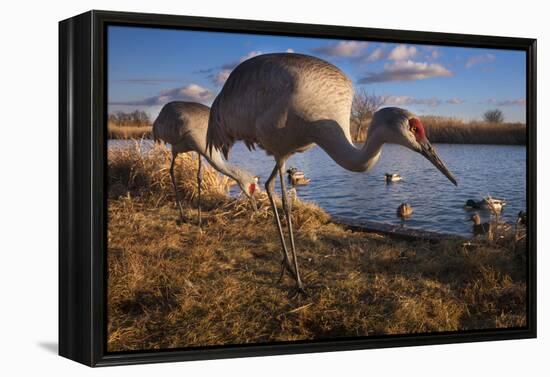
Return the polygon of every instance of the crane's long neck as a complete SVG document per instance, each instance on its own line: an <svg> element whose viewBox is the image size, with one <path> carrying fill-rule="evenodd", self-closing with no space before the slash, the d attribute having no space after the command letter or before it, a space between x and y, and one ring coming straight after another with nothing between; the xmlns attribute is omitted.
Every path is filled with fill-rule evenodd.
<svg viewBox="0 0 550 377"><path fill-rule="evenodd" d="M326 121L314 128L317 130L312 137L315 143L319 145L333 160L345 169L356 172L364 172L370 170L376 163L379 159L384 142L380 133L372 132L367 139L364 145L360 148L355 147L351 141L349 135L345 134L341 126L333 121Z"/></svg>
<svg viewBox="0 0 550 377"><path fill-rule="evenodd" d="M213 148L211 155L207 152L203 154L203 155L212 167L213 167L219 172L231 178L244 187L244 181L248 173L234 165L227 162L223 159L219 151Z"/></svg>

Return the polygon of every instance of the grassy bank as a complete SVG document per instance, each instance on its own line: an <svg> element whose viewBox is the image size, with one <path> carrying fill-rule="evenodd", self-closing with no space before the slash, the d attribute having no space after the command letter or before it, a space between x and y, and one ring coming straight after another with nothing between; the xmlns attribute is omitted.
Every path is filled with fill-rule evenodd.
<svg viewBox="0 0 550 377"><path fill-rule="evenodd" d="M522 123L491 123L478 121L466 122L457 119L431 116L427 116L421 118L426 128L427 135L432 142L437 143L481 144L495 144L522 145L526 145L526 126Z"/></svg>
<svg viewBox="0 0 550 377"><path fill-rule="evenodd" d="M113 123L108 123L108 139L139 139L143 138L152 139L152 126L149 124L118 125Z"/></svg>
<svg viewBox="0 0 550 377"><path fill-rule="evenodd" d="M526 145L526 125L523 123L491 123L479 121L466 122L459 119L445 117L429 116L422 116L421 119L426 129L427 136L432 143L480 144ZM352 132L356 142L364 142L368 131L367 129L360 133ZM352 119L352 130L357 128ZM367 119L366 124L371 122Z"/></svg>
<svg viewBox="0 0 550 377"><path fill-rule="evenodd" d="M186 154L178 159L177 176L185 201L185 212L190 221L180 224L168 173L170 153L160 145L146 155L134 148L109 151L108 294L108 351L281 341L522 326L525 326L525 252L523 244L486 244L466 248L461 241L451 239L435 244L423 241L403 242L390 237L363 232L354 232L334 223L321 208L298 200L292 206L299 260L309 296L291 300L288 294L294 283L287 277L277 285L280 263L279 243L266 196L260 195L258 213L252 213L246 200L228 198L225 193L230 182L207 167L204 180L203 233L196 227L196 159Z"/></svg>

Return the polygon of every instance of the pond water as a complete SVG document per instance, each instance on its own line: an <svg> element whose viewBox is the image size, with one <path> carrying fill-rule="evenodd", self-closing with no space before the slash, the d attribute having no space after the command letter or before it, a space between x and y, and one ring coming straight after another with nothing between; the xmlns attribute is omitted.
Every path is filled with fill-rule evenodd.
<svg viewBox="0 0 550 377"><path fill-rule="evenodd" d="M506 199L507 204L501 216L506 220L514 221L519 211L526 208L526 146L440 144L434 146L459 183L457 188L422 156L397 145L384 145L380 160L369 173L354 173L341 168L320 148L316 146L304 153L294 155L287 162L287 168L296 167L312 180L309 185L297 187L298 197L303 200L314 202L333 215L358 222L366 220L400 225L403 221L396 217L396 210L400 203L409 202L414 210L412 217L404 223L406 227L462 235L471 235L472 223L464 220L471 213L463 208L467 199L481 200L486 195ZM251 152L241 143L237 143L231 151L230 161L260 176L261 188L274 166L274 159L261 150ZM387 184L384 180L385 172L401 174L403 181ZM128 141L109 141L110 147L127 145ZM481 210L482 221L489 219L489 214ZM233 189L232 194L236 195L239 189Z"/></svg>

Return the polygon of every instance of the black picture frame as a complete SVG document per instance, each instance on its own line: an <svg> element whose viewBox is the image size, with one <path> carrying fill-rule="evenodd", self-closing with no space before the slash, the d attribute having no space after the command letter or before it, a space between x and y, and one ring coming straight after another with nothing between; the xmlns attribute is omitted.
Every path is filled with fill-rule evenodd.
<svg viewBox="0 0 550 377"><path fill-rule="evenodd" d="M536 39L471 35L273 22L104 11L94 10L60 22L59 31L59 355L90 366L99 366L254 356L454 343L529 338L536 337ZM465 46L526 51L527 83L527 140L528 164L527 169L528 221L527 326L523 328L470 331L417 335L383 336L261 345L244 345L115 353L106 352L106 181L106 119L107 115L106 76L106 29L107 25L125 25L166 28L281 35L396 42L453 46Z"/></svg>

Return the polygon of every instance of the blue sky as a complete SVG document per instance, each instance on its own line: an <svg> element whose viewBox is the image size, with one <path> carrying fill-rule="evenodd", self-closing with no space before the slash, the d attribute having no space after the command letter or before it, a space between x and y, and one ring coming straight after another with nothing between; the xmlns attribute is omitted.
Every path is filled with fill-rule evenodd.
<svg viewBox="0 0 550 377"><path fill-rule="evenodd" d="M498 108L502 110L507 121L525 121L525 100L526 76L525 53L521 51L498 50L341 40L260 35L110 26L108 32L108 80L109 112L121 111L144 110L154 119L164 104L172 100L195 101L210 105L232 69L242 61L259 54L285 51L313 55L331 62L344 71L354 81L354 86L383 97L387 105L404 107L421 115L443 115L469 120L481 118L484 110Z"/></svg>

